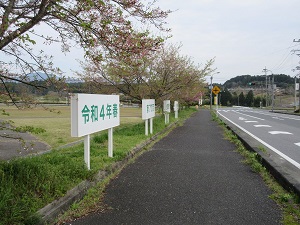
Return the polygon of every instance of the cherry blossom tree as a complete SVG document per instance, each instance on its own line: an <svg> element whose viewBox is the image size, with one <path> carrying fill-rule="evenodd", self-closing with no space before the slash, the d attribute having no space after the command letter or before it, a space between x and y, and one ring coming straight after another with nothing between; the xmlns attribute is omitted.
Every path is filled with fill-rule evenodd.
<svg viewBox="0 0 300 225"><path fill-rule="evenodd" d="M214 59L211 59L206 62L202 64L197 64L189 57L181 54L180 51L181 46L172 45L168 45L160 51L158 53L154 59L150 72L149 82L148 82L151 86L150 92L150 96L154 98L163 100L165 99L178 100L182 103L186 102L192 98L196 95L203 89L204 83L204 77L208 75L214 71L213 65L214 63Z"/></svg>
<svg viewBox="0 0 300 225"><path fill-rule="evenodd" d="M50 45L56 42L61 44L61 48L64 53L70 51L71 46L75 44L83 48L86 59L100 62L108 55L122 57L126 57L131 54L142 54L150 50L157 49L161 44L164 38L152 36L148 30L150 27L154 27L161 31L168 31L163 28L164 20L171 11L163 11L155 5L155 0L147 3L140 0L28 0L5 0L0 2L0 81L2 84L2 94L9 95L12 100L12 96L6 81L20 82L38 89L57 84L57 77L61 72L53 63L53 57L48 55L40 49L36 49L37 39L42 39L44 44ZM29 73L41 71L48 75L46 85L39 85L28 80L26 75ZM42 26L47 27L49 31L45 34L41 33L39 29ZM139 24L135 27L133 24ZM40 73L36 73L38 77Z"/></svg>
<svg viewBox="0 0 300 225"><path fill-rule="evenodd" d="M92 80L94 84L100 88L105 84L109 83L118 89L122 93L140 102L145 98L154 98L157 102L161 102L165 99L180 100L184 102L198 94L203 88L204 77L214 71L213 67L214 59L208 61L202 65L197 65L187 56L182 56L180 52L181 46L171 45L164 45L161 49L151 50L141 52L133 53L127 56L118 57L118 55L111 56L102 63L96 60L83 63L84 72L82 76L86 79Z"/></svg>

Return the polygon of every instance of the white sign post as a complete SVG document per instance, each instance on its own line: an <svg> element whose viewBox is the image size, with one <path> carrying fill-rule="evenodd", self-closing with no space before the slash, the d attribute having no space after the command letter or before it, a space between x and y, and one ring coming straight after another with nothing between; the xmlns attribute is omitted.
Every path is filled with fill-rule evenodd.
<svg viewBox="0 0 300 225"><path fill-rule="evenodd" d="M199 106L201 106L203 103L203 99L202 92L200 92Z"/></svg>
<svg viewBox="0 0 300 225"><path fill-rule="evenodd" d="M177 120L178 116L179 105L178 101L174 101L174 107L175 117Z"/></svg>
<svg viewBox="0 0 300 225"><path fill-rule="evenodd" d="M145 120L145 135L148 136L148 129L149 119L150 121L150 134L154 133L153 132L153 119L155 116L155 99L143 99L142 102L142 119Z"/></svg>
<svg viewBox="0 0 300 225"><path fill-rule="evenodd" d="M105 95L83 94L73 94L71 97L71 137L80 137L84 136L84 159L88 169L90 169L90 134L100 131L108 129L108 156L113 158L113 127L120 126L120 120L119 95Z"/></svg>
<svg viewBox="0 0 300 225"><path fill-rule="evenodd" d="M88 170L90 170L90 136L89 134L85 136L84 137L84 160L87 166Z"/></svg>
<svg viewBox="0 0 300 225"><path fill-rule="evenodd" d="M164 100L163 105L163 109L165 117L165 124L168 124L169 122L169 114L171 110L170 104L170 100Z"/></svg>

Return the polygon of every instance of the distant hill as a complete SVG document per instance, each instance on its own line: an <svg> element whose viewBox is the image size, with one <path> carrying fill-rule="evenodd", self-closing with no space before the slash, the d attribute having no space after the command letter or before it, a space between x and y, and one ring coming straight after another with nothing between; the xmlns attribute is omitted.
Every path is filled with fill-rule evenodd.
<svg viewBox="0 0 300 225"><path fill-rule="evenodd" d="M242 76L238 76L226 81L223 85L224 87L229 89L232 88L243 87L248 86L249 83L255 83L255 85L259 85L264 86L266 83L266 76L264 75L257 75L253 76L249 75L240 75ZM279 87L285 88L289 86L294 85L294 78L288 75L282 74L274 74L274 83ZM272 81L272 75L267 75L267 79L269 80L270 78Z"/></svg>
<svg viewBox="0 0 300 225"><path fill-rule="evenodd" d="M42 72L33 72L35 73L30 73L25 76L26 80L29 81L44 81L48 79L49 77L53 77L56 75L47 75L46 73ZM65 79L66 83L82 83L83 81L79 78L72 77L68 77Z"/></svg>
<svg viewBox="0 0 300 225"><path fill-rule="evenodd" d="M47 74L43 72L32 72L34 73L30 73L25 76L26 78L26 80L33 81L43 81L49 78Z"/></svg>

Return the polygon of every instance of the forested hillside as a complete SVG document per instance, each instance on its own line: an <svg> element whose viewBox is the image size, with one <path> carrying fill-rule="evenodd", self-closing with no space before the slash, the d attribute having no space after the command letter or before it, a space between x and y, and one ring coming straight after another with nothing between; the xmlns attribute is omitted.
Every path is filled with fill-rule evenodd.
<svg viewBox="0 0 300 225"><path fill-rule="evenodd" d="M254 76L248 75L242 75L229 79L231 80L226 81L223 86L226 88L235 88L240 87L247 86L250 84L248 83L253 83L255 85L266 85L266 76L264 75L258 75ZM274 81L277 87L285 88L291 85L294 85L294 78L288 75L280 74L274 74ZM270 83L269 80L272 80L272 75L267 75L268 83Z"/></svg>

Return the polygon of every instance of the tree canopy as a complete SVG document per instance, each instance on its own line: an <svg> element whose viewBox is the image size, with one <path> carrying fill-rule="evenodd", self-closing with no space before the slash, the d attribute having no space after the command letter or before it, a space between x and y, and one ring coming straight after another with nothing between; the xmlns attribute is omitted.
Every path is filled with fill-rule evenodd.
<svg viewBox="0 0 300 225"><path fill-rule="evenodd" d="M256 83L257 87L259 85L264 86L266 83L266 76L264 75L258 75L254 76L248 75L239 75L241 76L237 76L228 80L224 83L224 87L228 88L232 88L248 86L248 84L252 82L255 83ZM280 74L274 74L274 79L275 83L278 87L282 87L285 88L290 85L293 85L294 83L294 78L288 75ZM268 81L273 75L268 74L267 77Z"/></svg>
<svg viewBox="0 0 300 225"><path fill-rule="evenodd" d="M151 98L155 99L159 102L165 99L181 100L183 102L189 102L194 100L199 94L203 85L203 78L215 69L211 68L215 59L208 60L203 66L197 65L187 56L180 55L180 46L172 45L165 45L160 49L148 52L142 56L133 53L125 57L108 57L103 61L95 60L91 62L87 62L83 63L84 71L82 75L86 80L91 80L100 86L106 82L118 88L120 92L140 102L145 98Z"/></svg>
<svg viewBox="0 0 300 225"><path fill-rule="evenodd" d="M36 46L36 41L39 37L44 40L44 44L50 44L57 42L61 44L62 51L67 52L74 43L84 49L85 58L100 61L107 55L111 55L122 57L129 55L132 53L141 55L158 48L164 40L162 37L156 37L150 34L148 28L153 25L161 31L168 31L163 28L164 20L171 11L163 11L159 8L155 6L155 0L146 4L139 0L67 0L63 1L59 0L31 0L27 1L19 0L9 0L0 2L0 49L1 53L0 60L0 81L1 81L6 93L10 94L6 81L8 80L21 82L28 85L32 85L37 88L41 87L28 81L26 75L33 72L43 71L50 78L48 84L52 86L55 79L51 75L61 73L60 69L55 67L52 62L52 57L44 53L43 50L37 51ZM39 26L46 26L49 31L46 35L39 30ZM132 20L139 24L139 27L134 27Z"/></svg>

